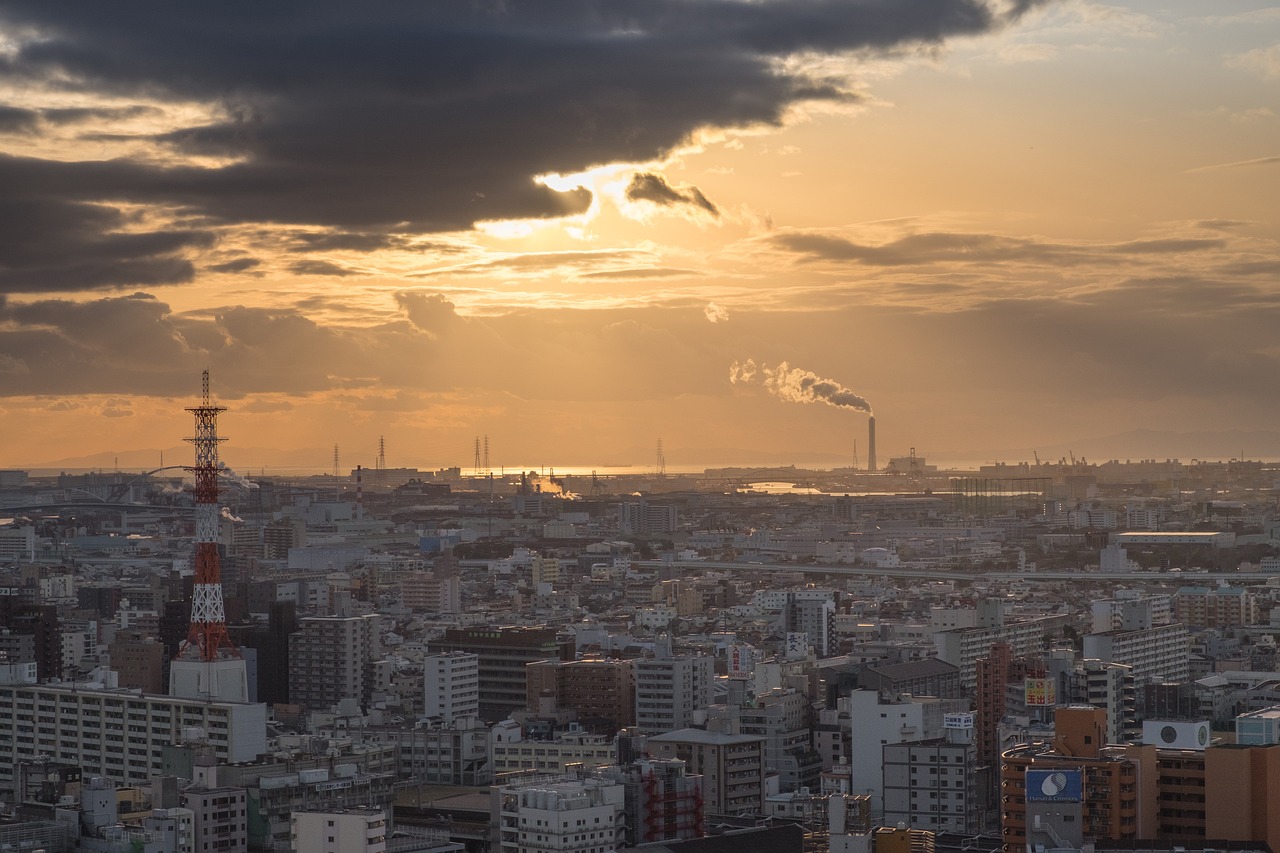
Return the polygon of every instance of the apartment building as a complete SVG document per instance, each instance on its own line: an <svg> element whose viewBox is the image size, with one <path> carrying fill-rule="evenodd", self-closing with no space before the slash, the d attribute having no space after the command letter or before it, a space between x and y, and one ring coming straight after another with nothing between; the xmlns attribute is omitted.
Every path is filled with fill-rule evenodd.
<svg viewBox="0 0 1280 853"><path fill-rule="evenodd" d="M219 760L232 763L251 761L267 750L266 705L185 699L121 689L92 689L82 684L0 685L0 788L13 788L15 767L42 755L82 767L85 775L101 776L123 784L140 784L161 773L163 748L184 738L184 730L202 732Z"/></svg>
<svg viewBox="0 0 1280 853"><path fill-rule="evenodd" d="M751 735L733 735L694 729L683 729L648 738L647 747L651 756L658 759L683 759L688 773L702 776L704 804L707 814L729 815L745 813L754 814L763 810L765 765L764 758L764 738Z"/></svg>
<svg viewBox="0 0 1280 853"><path fill-rule="evenodd" d="M469 718L479 718L479 656L473 653L455 651L424 656L423 663L424 703L422 716L438 719L445 725Z"/></svg>

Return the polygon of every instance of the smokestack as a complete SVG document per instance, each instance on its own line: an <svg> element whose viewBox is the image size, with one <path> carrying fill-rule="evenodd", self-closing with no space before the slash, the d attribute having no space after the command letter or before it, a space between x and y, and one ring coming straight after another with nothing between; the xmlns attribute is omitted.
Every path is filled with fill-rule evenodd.
<svg viewBox="0 0 1280 853"><path fill-rule="evenodd" d="M870 416L868 420L868 433L869 437L868 444L868 460L867 471L872 472L877 471L876 450L876 431L875 416Z"/></svg>

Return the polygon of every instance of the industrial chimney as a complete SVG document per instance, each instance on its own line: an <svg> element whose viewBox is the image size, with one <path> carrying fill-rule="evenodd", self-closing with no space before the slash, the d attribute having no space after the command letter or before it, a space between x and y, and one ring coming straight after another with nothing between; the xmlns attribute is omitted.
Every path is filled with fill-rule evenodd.
<svg viewBox="0 0 1280 853"><path fill-rule="evenodd" d="M876 452L876 431L875 416L870 416L868 420L868 432L869 436L868 445L868 459L867 470L874 473L877 469Z"/></svg>

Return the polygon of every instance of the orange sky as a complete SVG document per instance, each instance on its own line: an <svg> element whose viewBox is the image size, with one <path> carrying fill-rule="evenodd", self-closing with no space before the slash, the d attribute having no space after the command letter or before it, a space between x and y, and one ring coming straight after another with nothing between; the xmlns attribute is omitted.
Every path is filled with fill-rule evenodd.
<svg viewBox="0 0 1280 853"><path fill-rule="evenodd" d="M489 435L493 466L651 464L660 437L670 467L745 461L837 462L865 449L865 413L788 399L761 383L730 383L734 362L789 366L838 383L875 406L882 459L915 449L932 459L977 461L1063 454L1280 457L1280 266L1275 202L1280 190L1280 12L1263 2L1142 4L957 0L631 3L547 2L536 15L502 6L390 4L376 16L345 4L221 8L171 20L121 4L113 17L93 5L0 3L0 201L0 466L25 466L105 454L180 454L202 368L211 369L232 463L330 467L338 443L344 468L371 462L384 435L390 464L470 467L475 436Z"/></svg>

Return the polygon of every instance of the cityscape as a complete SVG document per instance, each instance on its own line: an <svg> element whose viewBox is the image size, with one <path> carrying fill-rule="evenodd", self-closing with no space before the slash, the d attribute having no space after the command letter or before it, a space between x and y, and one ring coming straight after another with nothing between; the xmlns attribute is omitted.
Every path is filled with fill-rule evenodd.
<svg viewBox="0 0 1280 853"><path fill-rule="evenodd" d="M0 853L1280 853L1280 47L1280 10L1265 0L1113 0L505 0L182 4L0 1Z"/></svg>

